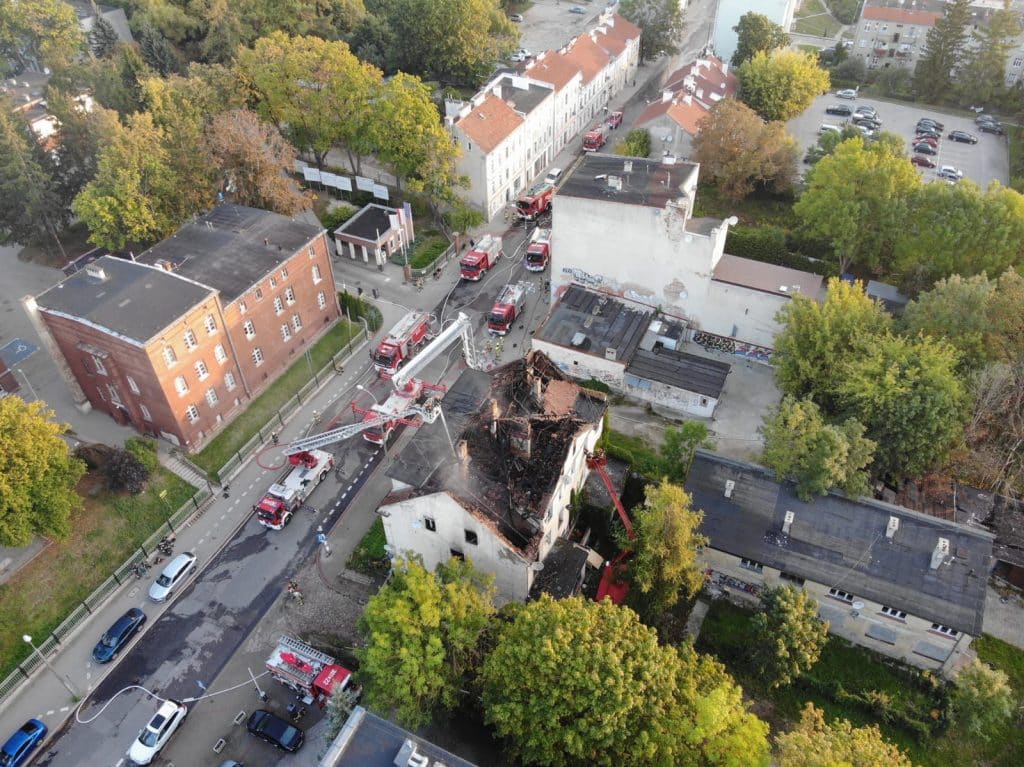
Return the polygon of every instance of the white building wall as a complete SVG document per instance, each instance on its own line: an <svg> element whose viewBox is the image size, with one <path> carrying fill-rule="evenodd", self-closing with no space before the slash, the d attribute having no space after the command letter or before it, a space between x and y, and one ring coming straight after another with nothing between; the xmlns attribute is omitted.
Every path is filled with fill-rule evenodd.
<svg viewBox="0 0 1024 767"><path fill-rule="evenodd" d="M775 318L779 310L790 301L789 297L715 281L711 281L708 287L708 298L704 310L697 318L701 330L738 339L745 342L770 348L774 347L774 339L783 327Z"/></svg>
<svg viewBox="0 0 1024 767"><path fill-rule="evenodd" d="M591 378L602 381L614 390L621 391L624 386L623 382L625 363L621 361L612 361L579 350L550 343L534 336L531 341L531 348L543 352L562 372L579 380L585 380Z"/></svg>
<svg viewBox="0 0 1024 767"><path fill-rule="evenodd" d="M683 412L700 417L712 418L718 402L717 398L705 396L660 382L641 378L625 373L622 391L628 396L679 412Z"/></svg>

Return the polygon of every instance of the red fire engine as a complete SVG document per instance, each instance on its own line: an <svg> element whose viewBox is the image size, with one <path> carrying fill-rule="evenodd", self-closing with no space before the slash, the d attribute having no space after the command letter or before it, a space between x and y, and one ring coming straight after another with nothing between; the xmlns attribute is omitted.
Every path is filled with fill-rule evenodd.
<svg viewBox="0 0 1024 767"><path fill-rule="evenodd" d="M481 279L486 272L496 264L497 260L503 256L502 238L496 235L486 234L472 249L460 262L460 274L463 279L477 281Z"/></svg>
<svg viewBox="0 0 1024 767"><path fill-rule="evenodd" d="M410 311L390 330L388 334L379 344L372 356L374 367L382 377L389 377L412 356L419 350L422 345L434 337L431 322L431 315L421 311Z"/></svg>
<svg viewBox="0 0 1024 767"><path fill-rule="evenodd" d="M596 151L602 148L606 141L605 133L603 127L599 125L594 128L585 134L583 141L583 150L587 152Z"/></svg>
<svg viewBox="0 0 1024 767"><path fill-rule="evenodd" d="M543 271L546 267L551 255L551 241L550 237L551 233L549 229L539 229L535 229L531 237L531 241L527 249L525 259L525 267L528 271L539 272Z"/></svg>
<svg viewBox="0 0 1024 767"><path fill-rule="evenodd" d="M334 457L325 451L313 449L288 456L291 467L268 490L259 503L253 507L260 524L273 530L281 530L291 519L294 513L305 501L313 491L327 476L334 463Z"/></svg>
<svg viewBox="0 0 1024 767"><path fill-rule="evenodd" d="M320 708L324 707L335 689L345 689L351 683L351 672L342 666L332 657L290 637L282 636L272 654L266 661L266 667L275 680L304 696L304 703L316 703Z"/></svg>
<svg viewBox="0 0 1024 767"><path fill-rule="evenodd" d="M531 221L551 209L553 196L555 192L554 184L543 182L533 187L526 193L518 198L516 205L517 215L520 220Z"/></svg>
<svg viewBox="0 0 1024 767"><path fill-rule="evenodd" d="M520 283L506 285L503 289L490 312L487 325L489 333L500 335L506 335L517 317L521 314L525 305L526 292L524 286Z"/></svg>

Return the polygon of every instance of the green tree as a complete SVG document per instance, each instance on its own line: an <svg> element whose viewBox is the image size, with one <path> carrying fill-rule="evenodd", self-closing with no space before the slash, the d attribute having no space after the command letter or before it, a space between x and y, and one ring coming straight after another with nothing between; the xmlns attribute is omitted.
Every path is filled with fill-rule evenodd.
<svg viewBox="0 0 1024 767"><path fill-rule="evenodd" d="M651 61L662 55L675 55L680 51L679 45L685 30L685 21L682 4L674 0L621 0L618 12L625 18L640 28L642 32L639 55L642 62Z"/></svg>
<svg viewBox="0 0 1024 767"><path fill-rule="evenodd" d="M1017 704L1016 697L1005 672L990 668L976 658L957 675L951 698L951 714L953 719L972 736L988 740L994 732L1008 722L1015 712Z"/></svg>
<svg viewBox="0 0 1024 767"><path fill-rule="evenodd" d="M678 602L680 597L689 600L698 592L704 582L702 568L697 558L698 549L707 544L707 538L697 532L703 517L703 512L691 510L691 497L680 487L663 480L659 485L646 488L644 505L635 510L632 520L636 537L632 542L622 541L634 550L628 573L632 584L629 596L630 604L651 624Z"/></svg>
<svg viewBox="0 0 1024 767"><path fill-rule="evenodd" d="M96 104L90 110L86 110L80 100L71 97L56 89L49 89L47 97L48 108L58 122L59 139L53 153L53 168L57 191L60 197L60 208L69 212L74 198L96 174L98 158L102 144L120 128L117 113Z"/></svg>
<svg viewBox="0 0 1024 767"><path fill-rule="evenodd" d="M766 590L762 595L760 609L751 622L754 639L752 647L753 661L763 681L772 689L790 684L797 678L808 672L817 662L827 640L828 624L817 618L818 603L804 591L789 585Z"/></svg>
<svg viewBox="0 0 1024 767"><path fill-rule="evenodd" d="M631 157L638 157L645 158L649 156L651 151L651 139L650 132L646 129L635 129L629 131L623 140L619 141L615 147L615 154Z"/></svg>
<svg viewBox="0 0 1024 767"><path fill-rule="evenodd" d="M396 52L394 42L394 32L386 20L375 14L366 14L359 21L352 32L346 39L352 50L359 59L372 65L390 74L397 70L397 64L394 59Z"/></svg>
<svg viewBox="0 0 1024 767"><path fill-rule="evenodd" d="M707 426L699 421L685 421L680 427L669 426L665 430L660 450L666 469L669 480L678 483L684 482L688 475L695 453L697 449L714 449L714 441Z"/></svg>
<svg viewBox="0 0 1024 767"><path fill-rule="evenodd" d="M1024 313L1020 310L1024 303L1024 275L1011 267L999 276L996 289L989 299L987 312L989 329L988 342L992 357L1010 363L1024 361Z"/></svg>
<svg viewBox="0 0 1024 767"><path fill-rule="evenodd" d="M890 330L891 320L878 303L867 297L861 284L850 284L833 277L829 282L825 300L819 303L809 297L797 294L780 311L775 319L784 327L776 338L774 361L777 381L784 392L796 398L811 397L828 415L838 411L835 393L841 382L844 365L849 358L861 356L874 343L874 339Z"/></svg>
<svg viewBox="0 0 1024 767"><path fill-rule="evenodd" d="M933 289L923 293L908 304L901 318L901 324L904 334L912 337L920 334L947 341L957 349L960 357L960 370L965 373L978 370L987 362L992 360L995 350L988 340L991 329L989 303L998 284L983 274L965 278L956 275L936 283Z"/></svg>
<svg viewBox="0 0 1024 767"><path fill-rule="evenodd" d="M829 73L819 66L813 54L788 50L761 51L738 67L736 74L740 82L740 99L765 119L771 121L786 121L804 111L816 97L829 88Z"/></svg>
<svg viewBox="0 0 1024 767"><path fill-rule="evenodd" d="M368 644L358 652L360 664L359 678L363 682L365 699L370 706L385 711L394 710L399 721L408 727L416 727L428 722L436 708L450 710L456 706L467 674L476 666L479 641L493 611L493 577L475 570L470 562L453 559L446 565L439 566L436 574L429 573L418 561L395 559L393 577L367 604L359 624Z"/></svg>
<svg viewBox="0 0 1024 767"><path fill-rule="evenodd" d="M864 59L859 56L845 58L842 62L838 63L832 71L833 78L840 81L861 83L866 79L867 71Z"/></svg>
<svg viewBox="0 0 1024 767"><path fill-rule="evenodd" d="M248 110L231 110L215 116L206 130L206 139L215 165L230 183L234 200L243 205L270 210L290 216L311 206L311 200L299 190L288 175L294 165L295 151L273 127L261 121L255 113Z"/></svg>
<svg viewBox="0 0 1024 767"><path fill-rule="evenodd" d="M910 201L921 185L920 177L903 153L888 142L866 145L861 138L842 141L831 155L821 159L809 173L807 185L793 209L808 234L829 239L839 259L839 271L848 271L853 264L869 269L890 263L896 240L907 225Z"/></svg>
<svg viewBox="0 0 1024 767"><path fill-rule="evenodd" d="M964 442L966 449L957 451L954 456L954 476L964 477L971 486L992 488L994 492L1007 494L1024 485L1024 451L1020 450L1024 442L1024 357L1018 357L1016 361L1009 363L999 362L990 364L975 373L970 380L972 411L965 428Z"/></svg>
<svg viewBox="0 0 1024 767"><path fill-rule="evenodd" d="M855 728L848 720L842 719L826 723L823 712L807 702L798 726L777 736L778 767L913 767L911 760L895 745L885 741L877 725Z"/></svg>
<svg viewBox="0 0 1024 767"><path fill-rule="evenodd" d="M950 0L945 7L945 12L927 33L924 49L926 53L918 60L914 74L914 86L919 98L924 101L934 103L939 102L953 91L954 74L960 65L968 36L968 28L973 22L973 15L970 6L972 0Z"/></svg>
<svg viewBox="0 0 1024 767"><path fill-rule="evenodd" d="M851 497L867 494L869 489L867 470L872 461L875 443L863 436L865 427L855 419L851 418L838 425L827 424L815 402L808 399L798 400L787 396L774 414L765 417L763 429L765 444L762 461L780 477L795 480L797 496L808 502L816 495L826 495L830 488L838 487Z"/></svg>
<svg viewBox="0 0 1024 767"><path fill-rule="evenodd" d="M753 11L749 11L740 17L739 22L733 29L737 34L737 45L731 61L734 66L738 66L749 60L758 52L770 53L776 49L788 47L790 43L789 36L783 28L764 15Z"/></svg>
<svg viewBox="0 0 1024 767"><path fill-rule="evenodd" d="M962 104L995 106L1003 100L1007 92L1006 83L1006 69L1011 53L1017 45L1016 39L1022 32L1021 18L1019 10L1012 9L1010 0L1004 0L1004 7L995 10L985 23L975 25L972 33L973 43L963 49L961 66L957 75Z"/></svg>
<svg viewBox="0 0 1024 767"><path fill-rule="evenodd" d="M961 434L966 417L968 401L963 381L957 370L957 353L948 343L925 337L912 339L886 334L875 337L860 354L851 356L842 366L835 392L839 417L854 417L867 427L867 436L876 443L875 468L882 476L898 478L916 476L939 466Z"/></svg>
<svg viewBox="0 0 1024 767"><path fill-rule="evenodd" d="M139 51L143 59L149 67L161 76L166 77L179 69L180 65L178 55L172 44L156 29L149 25L143 25L138 34Z"/></svg>
<svg viewBox="0 0 1024 767"><path fill-rule="evenodd" d="M714 766L767 765L766 725L747 711L740 691L716 661L696 654L690 647L659 646L654 630L640 623L634 611L605 602L598 604L578 597L556 601L545 595L539 600L510 608L507 621L496 626L495 642L479 673L485 719L508 744L513 755L531 764L557 766L587 764L621 767L704 765Z"/></svg>
<svg viewBox="0 0 1024 767"><path fill-rule="evenodd" d="M515 27L499 9L495 0L391 0L380 7L392 32L392 48L388 57L399 69L446 83L474 85L492 70L495 62L504 58L513 51L518 43L518 34Z"/></svg>
<svg viewBox="0 0 1024 767"><path fill-rule="evenodd" d="M798 143L786 133L784 124L780 122L765 122L749 107L733 99L723 99L713 106L709 114L700 122L699 131L693 142L693 155L705 174L711 177L720 191L730 200L737 202L749 195L758 186L770 187L779 192L791 190L797 174Z"/></svg>
<svg viewBox="0 0 1024 767"><path fill-rule="evenodd" d="M34 63L39 63L55 69L65 66L85 49L86 40L73 7L63 0L32 0L28 1L0 3L0 72L19 71Z"/></svg>
<svg viewBox="0 0 1024 767"><path fill-rule="evenodd" d="M82 500L74 489L85 472L85 464L71 455L67 445L61 437L68 427L52 420L54 415L43 402L26 403L18 395L0 399L0 545L18 547L27 546L36 534L64 538L70 531L70 521L74 512L81 508Z"/></svg>
<svg viewBox="0 0 1024 767"><path fill-rule="evenodd" d="M910 98L913 84L913 75L908 69L901 67L889 67L879 71L875 81L877 86L881 89L883 94L890 97Z"/></svg>
<svg viewBox="0 0 1024 767"><path fill-rule="evenodd" d="M95 17L94 24L88 35L88 42L94 56L98 58L108 58L113 55L120 44L120 40L115 29L105 17L101 15Z"/></svg>

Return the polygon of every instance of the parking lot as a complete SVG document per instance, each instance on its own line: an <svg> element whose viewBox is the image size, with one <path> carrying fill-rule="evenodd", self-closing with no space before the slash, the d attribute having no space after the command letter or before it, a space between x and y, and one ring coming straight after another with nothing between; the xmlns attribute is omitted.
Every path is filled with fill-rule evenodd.
<svg viewBox="0 0 1024 767"><path fill-rule="evenodd" d="M1006 137L980 132L970 117L951 115L909 104L896 103L869 98L841 99L831 92L817 98L805 112L787 123L787 129L801 144L801 155L817 142L819 126L823 123L838 125L848 118L825 114L826 107L831 104L846 104L854 108L861 105L873 106L877 110L883 131L894 133L905 140L909 152L917 121L923 117L933 118L944 125L936 156L929 158L936 162L936 169L918 168L925 181L937 180L936 170L944 165L951 165L961 170L964 178L969 178L985 189L994 179L1008 186L1008 153ZM973 145L951 141L947 135L953 130L963 130L977 137L979 142Z"/></svg>
<svg viewBox="0 0 1024 767"><path fill-rule="evenodd" d="M556 50L585 30L593 27L598 16L610 4L605 0L534 0L533 4L522 14L523 22L516 24L521 33L520 45L534 54L547 50ZM570 13L572 6L579 6L585 9L585 14Z"/></svg>

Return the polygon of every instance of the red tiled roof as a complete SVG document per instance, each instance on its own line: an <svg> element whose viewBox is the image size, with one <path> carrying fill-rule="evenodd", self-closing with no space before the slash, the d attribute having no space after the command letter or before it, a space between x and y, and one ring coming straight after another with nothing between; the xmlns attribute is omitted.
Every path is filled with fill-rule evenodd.
<svg viewBox="0 0 1024 767"><path fill-rule="evenodd" d="M624 41L634 39L640 37L641 33L641 29L616 12L612 17L614 25L609 27L609 35Z"/></svg>
<svg viewBox="0 0 1024 767"><path fill-rule="evenodd" d="M554 51L548 51L529 65L526 70L527 75L539 81L552 84L556 91L560 91L575 77L580 70L575 64L566 60L562 54Z"/></svg>
<svg viewBox="0 0 1024 767"><path fill-rule="evenodd" d="M667 113L672 104L672 99L667 100L660 100L653 102L647 106L635 120L636 125L642 125Z"/></svg>
<svg viewBox="0 0 1024 767"><path fill-rule="evenodd" d="M682 129L692 136L696 136L700 121L708 114L708 110L694 99L687 103L685 99L681 98L671 105L667 113Z"/></svg>
<svg viewBox="0 0 1024 767"><path fill-rule="evenodd" d="M582 75L584 84L588 83L596 77L607 65L609 61L609 55L591 39L589 34L582 34L572 43L571 48L564 56L567 61L578 68Z"/></svg>
<svg viewBox="0 0 1024 767"><path fill-rule="evenodd" d="M720 97L734 96L738 89L738 79L731 69L724 71L725 67L720 60L713 56L709 56L705 60L709 61L710 66L699 66L696 60L672 73L666 81L665 88L673 91L681 89L686 78L691 75L695 81L695 87L704 89L705 93L716 92Z"/></svg>
<svg viewBox="0 0 1024 767"><path fill-rule="evenodd" d="M911 24L931 27L942 17L942 13L918 10L908 10L891 7L867 7L863 9L862 18L868 20L874 20L907 24Z"/></svg>
<svg viewBox="0 0 1024 767"><path fill-rule="evenodd" d="M517 112L491 93L485 98L483 102L455 124L485 152L490 152L514 131L524 120Z"/></svg>

